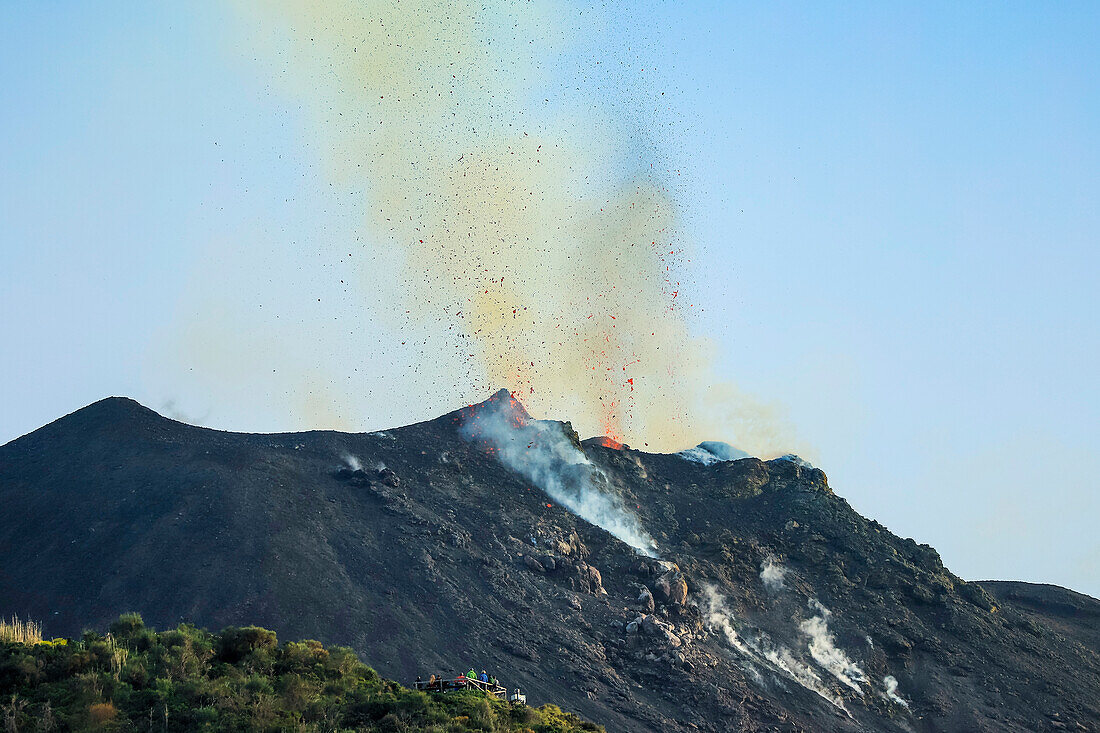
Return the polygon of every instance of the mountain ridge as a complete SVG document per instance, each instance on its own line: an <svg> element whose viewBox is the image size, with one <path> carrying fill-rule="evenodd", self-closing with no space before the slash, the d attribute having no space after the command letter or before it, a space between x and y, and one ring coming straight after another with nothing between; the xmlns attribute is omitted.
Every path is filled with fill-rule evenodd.
<svg viewBox="0 0 1100 733"><path fill-rule="evenodd" d="M73 633L134 609L161 628L186 619L212 628L255 622L284 635L350 645L393 678L461 668L472 658L512 669L521 685L615 730L1041 730L1064 720L1090 731L1100 713L1100 663L1091 637L1074 614L1092 609L1084 600L1060 616L1054 605L1074 596L1045 597L1032 589L968 583L950 574L933 548L894 536L832 492L824 472L789 461L748 458L702 466L678 456L615 448L561 431L599 474L599 486L654 536L661 557L649 559L551 500L536 485L463 437L460 427L490 400L421 423L369 433L231 433L174 422L126 398L107 398L0 447L0 498L10 510L0 522L0 610L41 618L50 633Z"/></svg>

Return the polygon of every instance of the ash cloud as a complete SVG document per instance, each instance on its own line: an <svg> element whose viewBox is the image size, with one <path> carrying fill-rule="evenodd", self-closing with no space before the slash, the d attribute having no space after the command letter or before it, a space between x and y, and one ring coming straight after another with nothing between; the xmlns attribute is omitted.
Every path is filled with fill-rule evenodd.
<svg viewBox="0 0 1100 733"><path fill-rule="evenodd" d="M383 303L396 331L426 333L434 340L419 369L432 373L431 382L466 398L503 383L538 412L568 414L583 432L670 451L709 435L733 435L755 455L774 455L792 446L787 428L770 408L716 377L710 345L689 333L685 245L677 237L677 205L653 155L647 156L630 130L640 110L620 110L581 91L568 64L578 47L602 54L587 14L503 1L429 0L365 4L355 0L237 0L247 51L292 98L302 117L306 150L321 154L339 211L353 200L364 218L346 260L367 308Z"/></svg>
<svg viewBox="0 0 1100 733"><path fill-rule="evenodd" d="M646 556L657 557L656 544L641 526L636 516L626 509L618 497L606 490L606 477L567 436L563 425L557 422L531 419L514 407L511 399L493 399L478 406L462 425L461 432L466 439L490 444L494 456L508 467L531 481L552 499L589 523L600 527Z"/></svg>

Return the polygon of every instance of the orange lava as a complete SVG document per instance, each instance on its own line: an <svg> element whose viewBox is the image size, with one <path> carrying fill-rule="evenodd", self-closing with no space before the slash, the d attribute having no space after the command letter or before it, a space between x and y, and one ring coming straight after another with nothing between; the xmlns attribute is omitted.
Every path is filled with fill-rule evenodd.
<svg viewBox="0 0 1100 733"><path fill-rule="evenodd" d="M622 443L608 436L601 436L594 439L595 443L603 447L622 451L626 446Z"/></svg>

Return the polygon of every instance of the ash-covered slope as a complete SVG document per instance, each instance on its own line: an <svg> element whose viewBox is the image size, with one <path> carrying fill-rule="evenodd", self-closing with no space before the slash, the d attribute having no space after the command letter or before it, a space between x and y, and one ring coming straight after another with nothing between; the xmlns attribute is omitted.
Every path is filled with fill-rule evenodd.
<svg viewBox="0 0 1100 733"><path fill-rule="evenodd" d="M0 611L41 619L48 634L73 634L134 609L159 628L185 620L213 628L254 622L288 636L351 645L392 678L486 667L539 703L551 699L615 730L1011 731L1096 730L1100 714L1100 656L1094 631L1100 602L1046 585L965 583L944 568L936 552L862 518L830 490L822 472L790 460L699 462L578 441L567 424L532 423L505 392L484 403L434 420L382 433L233 434L183 425L122 398L103 400L0 448ZM590 512L580 485L597 492L596 506L625 514L655 546L648 558L616 537L633 537L619 525L614 536L561 506ZM518 430L506 446L478 425L491 413ZM541 435L561 436L554 458L533 468ZM562 481L554 499L542 491L548 470Z"/></svg>

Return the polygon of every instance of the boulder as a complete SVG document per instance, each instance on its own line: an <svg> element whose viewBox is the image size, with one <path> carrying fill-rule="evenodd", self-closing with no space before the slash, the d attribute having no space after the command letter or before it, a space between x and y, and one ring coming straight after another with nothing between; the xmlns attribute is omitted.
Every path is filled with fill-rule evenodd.
<svg viewBox="0 0 1100 733"><path fill-rule="evenodd" d="M682 575L677 571L675 571L675 577L669 580L669 595L668 599L670 604L682 605L686 602L688 589L687 584Z"/></svg>
<svg viewBox="0 0 1100 733"><path fill-rule="evenodd" d="M687 584L682 574L677 567L673 567L662 574L654 583L653 594L657 601L670 604L682 605L686 603L688 591Z"/></svg>
<svg viewBox="0 0 1100 733"><path fill-rule="evenodd" d="M602 585L602 577L598 569L580 560L571 562L571 570L568 576L570 588L590 593L597 596L607 594ZM564 568L567 558L559 558L560 566Z"/></svg>
<svg viewBox="0 0 1100 733"><path fill-rule="evenodd" d="M660 632L657 636L659 642L667 646L674 648L681 646L681 639L674 634L670 629L662 628Z"/></svg>
<svg viewBox="0 0 1100 733"><path fill-rule="evenodd" d="M582 559L588 556L589 552L587 548L579 536L576 531L572 531L567 540L570 550L568 554L579 559Z"/></svg>
<svg viewBox="0 0 1100 733"><path fill-rule="evenodd" d="M598 588L602 587L602 576L599 570L593 566L587 565L587 576L589 581L593 586L594 588Z"/></svg>
<svg viewBox="0 0 1100 733"><path fill-rule="evenodd" d="M545 568L541 562L533 556L529 555L526 555L523 562L528 569L534 572L541 573L545 573Z"/></svg>
<svg viewBox="0 0 1100 733"><path fill-rule="evenodd" d="M655 603L653 595L647 586L641 586L641 590L636 600L642 610L648 613L653 611L655 607Z"/></svg>
<svg viewBox="0 0 1100 733"><path fill-rule="evenodd" d="M638 631L658 645L674 648L681 646L682 641L673 631L671 625L661 620L653 614L646 614L640 616L630 624L635 624Z"/></svg>
<svg viewBox="0 0 1100 733"><path fill-rule="evenodd" d="M555 560L552 556L546 556L539 557L539 561L546 572L551 572L555 570L557 566Z"/></svg>
<svg viewBox="0 0 1100 733"><path fill-rule="evenodd" d="M352 469L344 467L337 470L333 474L338 480L346 482L353 486L359 487L370 486L371 482L370 478L367 473L360 469Z"/></svg>

